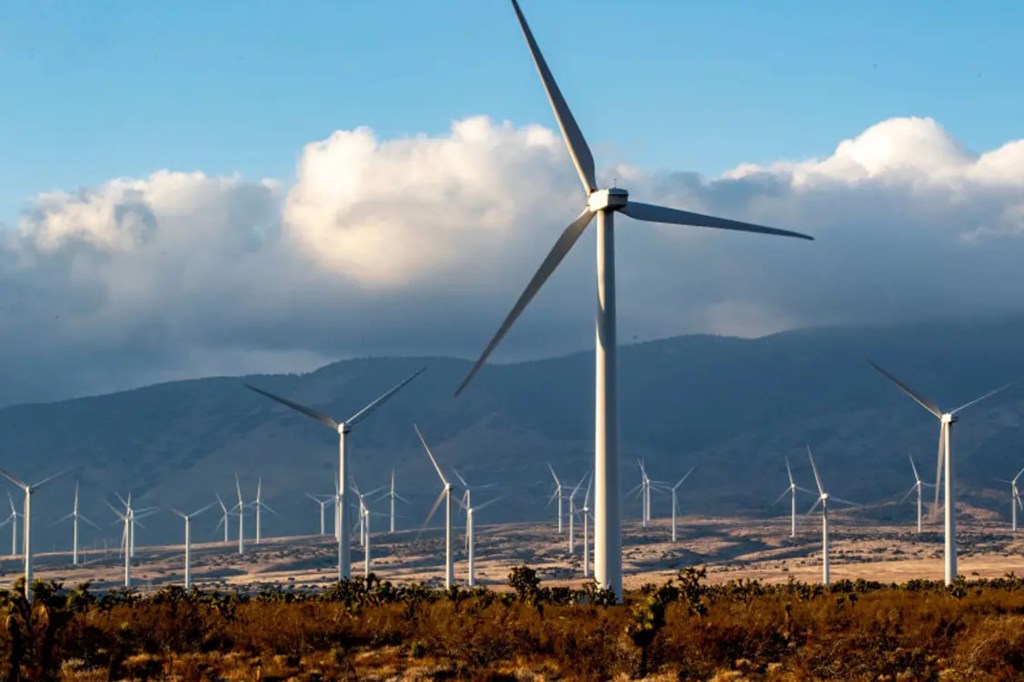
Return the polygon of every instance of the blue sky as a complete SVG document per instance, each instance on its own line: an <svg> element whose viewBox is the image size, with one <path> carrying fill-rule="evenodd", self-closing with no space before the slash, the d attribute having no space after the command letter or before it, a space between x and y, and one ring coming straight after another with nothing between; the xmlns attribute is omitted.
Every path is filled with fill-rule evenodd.
<svg viewBox="0 0 1024 682"><path fill-rule="evenodd" d="M368 124L382 137L443 132L452 120L479 113L518 123L554 124L508 3L498 0L376 0L372 2L18 2L0 6L0 80L4 93L0 116L0 222L12 223L24 203L40 191L94 185L117 176L142 176L160 168L289 180L302 145L339 130ZM931 115L971 149L987 149L1019 136L1024 113L1024 59L1016 42L1024 14L1022 3L922 2L586 2L524 0L523 5L555 74L601 162L627 161L649 167L717 173L744 161L763 162L828 154L838 141L892 116Z"/></svg>

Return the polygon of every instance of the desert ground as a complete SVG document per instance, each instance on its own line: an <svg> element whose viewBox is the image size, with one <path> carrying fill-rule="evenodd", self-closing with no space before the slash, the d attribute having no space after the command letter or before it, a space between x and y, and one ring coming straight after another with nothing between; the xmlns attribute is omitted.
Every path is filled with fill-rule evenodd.
<svg viewBox="0 0 1024 682"><path fill-rule="evenodd" d="M686 566L704 566L712 583L741 578L771 582L820 580L821 517L800 515L795 538L789 538L789 516L757 520L732 517L678 517L678 541L670 542L670 519L655 519L645 527L636 519L623 523L623 552L626 589L665 580ZM335 579L337 547L332 536L265 537L259 545L246 537L244 554L239 556L237 536L230 542L192 543L192 581L200 588L257 589L274 586L295 589L313 589L327 586ZM832 578L902 582L916 578L941 580L943 540L941 519L929 519L920 535L910 513L905 521L881 523L855 510L830 513ZM586 581L581 564L582 530L577 524L575 554L569 554L567 525L561 536L552 522L476 526L476 583L496 589L504 589L510 567L523 563L537 569L546 584L580 585ZM991 512L965 506L958 513L959 572L966 577L999 577L1011 572L1024 573L1024 540L1012 534L1009 523ZM439 585L443 577L444 528L373 533L371 544L371 570L383 579L399 582L420 581ZM124 561L117 550L85 550L77 567L71 566L70 551L35 554L35 576L73 585L90 579L98 590L122 586ZM184 548L180 546L137 546L132 566L133 588L145 591L183 582ZM9 584L22 574L23 559L11 555L0 557L1 579ZM465 585L467 568L462 525L456 526L456 580ZM353 575L363 574L363 553L355 533L352 553Z"/></svg>

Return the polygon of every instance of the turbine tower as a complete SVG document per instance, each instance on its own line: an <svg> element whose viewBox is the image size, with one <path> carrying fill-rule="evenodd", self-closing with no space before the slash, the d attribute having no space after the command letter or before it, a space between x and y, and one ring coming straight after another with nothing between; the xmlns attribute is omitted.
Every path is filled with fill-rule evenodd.
<svg viewBox="0 0 1024 682"><path fill-rule="evenodd" d="M672 542L676 542L677 538L677 525L678 501L677 490L687 479L695 469L692 467L675 485L671 487L671 503L672 507L671 528L671 538Z"/></svg>
<svg viewBox="0 0 1024 682"><path fill-rule="evenodd" d="M192 586L191 571L191 522L192 518L200 514L213 507L216 503L212 502L188 515L177 510L172 509L173 512L184 520L185 537L184 542L185 548L184 587L187 591Z"/></svg>
<svg viewBox="0 0 1024 682"><path fill-rule="evenodd" d="M238 511L238 555L244 555L244 516L245 504L243 499L238 476L236 471L235 475L237 496L238 501L234 509Z"/></svg>
<svg viewBox="0 0 1024 682"><path fill-rule="evenodd" d="M216 500L222 510L222 517L217 527L223 526L223 542L226 546L230 541L229 530L229 519L230 512L221 498L218 493L216 496Z"/></svg>
<svg viewBox="0 0 1024 682"><path fill-rule="evenodd" d="M945 413L932 401L915 391L873 362L868 361L876 370L892 382L903 392L938 419L940 423L935 503L937 509L940 492L940 484L944 486L945 495L944 504L945 538L944 567L944 581L948 587L957 577L957 560L954 477L951 449L951 426L958 421L958 413L965 409L1006 390L1019 383L1019 379L992 390Z"/></svg>
<svg viewBox="0 0 1024 682"><path fill-rule="evenodd" d="M830 584L829 530L828 519L828 504L830 500L854 506L856 504L829 495L825 490L815 464L811 450L808 444L807 451L810 460L818 491L818 498L807 514L813 513L820 503L822 510L822 583L826 586Z"/></svg>
<svg viewBox="0 0 1024 682"><path fill-rule="evenodd" d="M568 500L569 504L568 515L568 552L570 557L574 556L575 550L574 519L576 512L574 498L585 479L581 479L569 494Z"/></svg>
<svg viewBox="0 0 1024 682"><path fill-rule="evenodd" d="M27 484L16 477L5 469L0 469L0 473L15 485L22 489L25 495L23 516L24 572L25 583L24 590L26 599L31 602L32 566L31 533L31 496L47 483L70 471L66 470L43 479L35 484Z"/></svg>
<svg viewBox="0 0 1024 682"><path fill-rule="evenodd" d="M814 494L813 492L801 487L796 484L792 474L790 465L788 461L788 457L786 457L785 462L789 482L789 486L783 491L773 504L777 504L788 494L791 498L791 532L790 537L794 538L796 534L796 494L798 490L810 494Z"/></svg>
<svg viewBox="0 0 1024 682"><path fill-rule="evenodd" d="M590 545L589 530L590 508L590 498L593 484L593 480L591 476L588 484L582 509L581 509L583 521L583 542L582 553L583 577L589 577L590 573Z"/></svg>
<svg viewBox="0 0 1024 682"><path fill-rule="evenodd" d="M264 396L287 406L313 419L337 432L339 437L339 480L336 486L338 497L343 501L335 508L335 522L338 541L338 580L350 577L351 567L350 529L347 518L347 506L344 502L344 496L349 484L346 451L346 435L364 418L390 398L398 391L427 369L423 367L342 422L338 422L325 414L247 384L248 388Z"/></svg>
<svg viewBox="0 0 1024 682"><path fill-rule="evenodd" d="M72 512L59 519L56 523L71 519L73 524L72 561L72 565L77 566L79 563L79 520L84 521L98 530L98 526L83 515L79 513L79 485L76 480Z"/></svg>
<svg viewBox="0 0 1024 682"><path fill-rule="evenodd" d="M454 583L454 571L452 537L452 486L443 473L418 427L414 425L415 430L443 485L443 489L431 509L423 525L424 530L443 500L446 506L445 517L445 588L449 589Z"/></svg>
<svg viewBox="0 0 1024 682"><path fill-rule="evenodd" d="M121 548L124 561L124 586L126 589L131 587L131 554L130 549L134 523L133 520L134 513L131 505L131 493L129 493L126 501L118 495L118 499L125 505L125 511L122 513L108 503L108 507L113 511L123 525Z"/></svg>
<svg viewBox="0 0 1024 682"><path fill-rule="evenodd" d="M262 492L261 494L262 483L261 476L258 480L257 492L253 507L255 511L255 543L260 545L262 536L261 529L261 511L265 509L270 512L276 514L274 510L262 500Z"/></svg>
<svg viewBox="0 0 1024 682"><path fill-rule="evenodd" d="M923 499L922 490L923 486L934 487L930 484L924 483L920 477L914 460L912 456L908 455L911 464L915 479L915 483L901 499L901 503L905 502L910 495L916 492L917 514L917 533L921 534L923 526Z"/></svg>
<svg viewBox="0 0 1024 682"><path fill-rule="evenodd" d="M390 511L389 515L390 525L390 533L395 533L396 529L396 518L395 503L397 499L407 504L409 504L408 500L400 495L396 492L395 477L395 471L393 467L391 474L390 485L390 490L388 494Z"/></svg>
<svg viewBox="0 0 1024 682"><path fill-rule="evenodd" d="M806 235L654 205L630 201L627 190L614 187L600 190L597 183L593 156L544 59L517 2L513 0L512 4L586 195L586 202L582 211L565 229L455 394L463 391L529 303L565 257L593 219L597 218L597 281L595 423L595 576L598 583L622 598L621 520L619 507L616 324L613 226L615 213L619 212L640 221L696 226L810 239Z"/></svg>
<svg viewBox="0 0 1024 682"><path fill-rule="evenodd" d="M502 498L495 498L475 507L469 506L466 501L469 499L464 496L459 502L466 514L466 541L467 563L468 578L467 583L470 588L476 586L475 569L475 545L474 530L475 516L476 512L494 504Z"/></svg>

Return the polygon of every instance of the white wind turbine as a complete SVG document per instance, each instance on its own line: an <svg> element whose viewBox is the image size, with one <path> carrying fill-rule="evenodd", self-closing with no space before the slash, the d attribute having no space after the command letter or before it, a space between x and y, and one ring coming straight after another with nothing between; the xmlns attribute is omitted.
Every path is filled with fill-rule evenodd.
<svg viewBox="0 0 1024 682"><path fill-rule="evenodd" d="M31 503L32 495L47 483L67 473L70 469L48 477L34 484L27 484L16 477L5 469L0 469L0 473L15 485L22 489L25 494L23 516L23 540L25 591L26 600L31 600L32 568L31 527Z"/></svg>
<svg viewBox="0 0 1024 682"><path fill-rule="evenodd" d="M677 493L678 489L694 471L693 466L677 483L670 488L671 494L671 504L672 508L671 525L671 539L674 543L677 538L677 524L676 520L678 511L678 500Z"/></svg>
<svg viewBox="0 0 1024 682"><path fill-rule="evenodd" d="M454 569L452 539L452 486L444 474L418 427L414 425L415 430L443 485L443 489L431 509L423 525L424 530L443 500L445 503L445 588L449 589L454 583Z"/></svg>
<svg viewBox="0 0 1024 682"><path fill-rule="evenodd" d="M818 498L807 514L813 513L820 503L822 510L822 581L824 585L830 585L829 529L828 522L828 504L830 500L856 507L854 503L829 495L825 490L816 467L810 447L806 446L818 490Z"/></svg>
<svg viewBox="0 0 1024 682"><path fill-rule="evenodd" d="M921 534L923 526L923 500L922 489L924 486L935 487L930 484L924 483L920 477L914 460L912 456L908 455L911 464L915 479L915 483L901 499L901 503L906 501L909 496L916 492L917 516L917 532Z"/></svg>
<svg viewBox="0 0 1024 682"><path fill-rule="evenodd" d="M575 543L574 522L576 511L574 499L585 479L581 479L572 490L568 497L569 507L568 512L568 552L571 558L575 552Z"/></svg>
<svg viewBox="0 0 1024 682"><path fill-rule="evenodd" d="M513 0L513 6L586 195L586 203L582 211L565 229L457 391L456 396L466 387L513 324L574 245L593 219L597 217L597 289L595 419L595 576L599 584L621 597L622 587L621 526L618 477L618 434L615 289L613 225L615 212L619 212L640 221L686 225L812 239L806 235L654 205L630 201L626 190L620 188L598 189L593 156L538 47L517 2Z"/></svg>
<svg viewBox="0 0 1024 682"><path fill-rule="evenodd" d="M790 465L786 456L785 461L789 485L780 495L773 504L778 504L786 495L790 495L791 501L791 538L795 537L796 533L796 494L798 490L810 494L814 494L813 492L797 485L792 474Z"/></svg>
<svg viewBox="0 0 1024 682"><path fill-rule="evenodd" d="M501 498L495 498L475 507L469 505L469 498L464 496L462 501L458 502L466 512L466 541L467 563L468 578L467 583L470 588L476 586L475 569L475 540L474 532L475 514L500 500Z"/></svg>
<svg viewBox="0 0 1024 682"><path fill-rule="evenodd" d="M342 422L338 422L327 415L302 405L247 384L247 388L287 406L313 419L337 432L339 437L339 480L336 486L337 495L343 502L335 505L335 522L338 541L338 579L350 577L351 560L350 535L351 530L347 518L347 506L344 502L344 496L349 484L346 451L346 437L357 424L402 388L427 369L423 367Z"/></svg>
<svg viewBox="0 0 1024 682"><path fill-rule="evenodd" d="M309 498L319 505L320 519L320 536L326 535L325 514L325 506L333 501L333 497L324 495L316 496L309 493L305 493Z"/></svg>
<svg viewBox="0 0 1024 682"><path fill-rule="evenodd" d="M18 555L18 535L17 531L18 523L18 513L9 492L8 497L11 510L10 515L0 524L0 528L11 523L12 533L12 549L11 554L13 558Z"/></svg>
<svg viewBox="0 0 1024 682"><path fill-rule="evenodd" d="M557 498L557 511L558 515L557 528L560 535L563 531L563 485L549 462L548 461L547 465L555 483L555 489L548 503Z"/></svg>
<svg viewBox="0 0 1024 682"><path fill-rule="evenodd" d="M227 507L218 493L216 497L217 502L221 508L222 512L222 517L217 527L223 526L223 542L226 546L230 541L229 528L230 511Z"/></svg>
<svg viewBox="0 0 1024 682"><path fill-rule="evenodd" d="M260 545L262 536L261 531L261 511L265 509L273 514L277 513L268 505L262 501L262 480L260 476L258 480L257 492L253 507L255 511L255 543Z"/></svg>
<svg viewBox="0 0 1024 682"><path fill-rule="evenodd" d="M59 519L56 523L71 519L73 524L72 564L76 566L79 564L79 520L84 521L98 530L100 530L98 526L79 512L79 485L76 480L72 512Z"/></svg>
<svg viewBox="0 0 1024 682"><path fill-rule="evenodd" d="M187 590L192 587L191 570L191 522L192 518L199 515L214 506L216 502L212 502L189 514L186 514L177 510L171 510L184 520L185 537L184 542L185 548L184 588Z"/></svg>
<svg viewBox="0 0 1024 682"><path fill-rule="evenodd" d="M592 476L588 483L582 510L581 508L583 523L583 542L582 553L583 577L589 577L590 571L589 567L590 563L590 553L589 548L590 544L589 535L590 503L590 499L593 482Z"/></svg>
<svg viewBox="0 0 1024 682"><path fill-rule="evenodd" d="M651 480L648 475L643 460L637 460L641 471L641 480L640 489L642 509L642 526L646 527L650 521L651 489Z"/></svg>
<svg viewBox="0 0 1024 682"><path fill-rule="evenodd" d="M238 477L236 472L235 476L237 496L238 502L234 508L238 514L238 555L244 554L244 513L245 507Z"/></svg>
<svg viewBox="0 0 1024 682"><path fill-rule="evenodd" d="M134 522L133 518L134 514L131 505L131 493L129 493L127 500L122 499L118 494L118 498L125 506L125 512L118 511L113 505L107 504L123 525L122 540L121 546L124 560L124 588L131 588L131 554L130 549L132 541Z"/></svg>
<svg viewBox="0 0 1024 682"><path fill-rule="evenodd" d="M368 519L369 509L366 503L366 498L379 492L384 489L383 486L365 493L361 493L353 477L352 491L356 494L358 501L359 542L361 547L365 546L367 540L368 528Z"/></svg>
<svg viewBox="0 0 1024 682"><path fill-rule="evenodd" d="M951 426L958 421L957 413L1006 390L1020 382L1019 379L992 390L948 412L944 412L933 402L910 388L888 372L873 362L868 361L876 370L892 382L903 392L938 419L940 423L935 504L937 509L940 492L940 484L944 486L945 495L944 504L945 535L944 562L944 580L946 585L952 584L957 575L957 560L954 480L951 447ZM946 474L943 481L943 470Z"/></svg>
<svg viewBox="0 0 1024 682"><path fill-rule="evenodd" d="M390 533L395 533L396 529L396 518L395 503L397 499L409 505L409 501L396 492L395 477L395 471L393 467L391 474L390 485L390 490L388 494L390 510Z"/></svg>
<svg viewBox="0 0 1024 682"><path fill-rule="evenodd" d="M1003 483L1010 485L1011 499L1011 509L1012 531L1016 533L1017 527L1017 510L1018 506L1024 507L1017 483L1021 476L1024 475L1024 469L1018 472L1014 478L1010 480L1000 479L995 479Z"/></svg>

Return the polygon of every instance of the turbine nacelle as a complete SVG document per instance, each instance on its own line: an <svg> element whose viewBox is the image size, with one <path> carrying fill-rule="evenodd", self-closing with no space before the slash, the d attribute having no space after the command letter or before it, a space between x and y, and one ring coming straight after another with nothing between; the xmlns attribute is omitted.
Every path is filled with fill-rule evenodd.
<svg viewBox="0 0 1024 682"><path fill-rule="evenodd" d="M592 212L597 212L606 209L615 210L619 210L625 207L628 203L628 193L625 189L617 188L608 188L610 189L596 190L590 193L587 200L587 209Z"/></svg>
<svg viewBox="0 0 1024 682"><path fill-rule="evenodd" d="M343 435L351 432L351 427L347 425L347 423L343 422L338 424L337 431L339 435Z"/></svg>
<svg viewBox="0 0 1024 682"><path fill-rule="evenodd" d="M957 423L958 419L957 415L950 413L943 413L940 418L942 424L948 424Z"/></svg>

